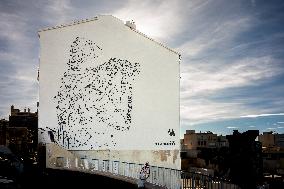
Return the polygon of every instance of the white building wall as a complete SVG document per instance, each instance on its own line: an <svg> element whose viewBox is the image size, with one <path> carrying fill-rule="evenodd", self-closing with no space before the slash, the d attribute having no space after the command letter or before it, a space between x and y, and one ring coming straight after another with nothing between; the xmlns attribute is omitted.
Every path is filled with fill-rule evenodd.
<svg viewBox="0 0 284 189"><path fill-rule="evenodd" d="M131 155L129 161L140 163L147 161L162 165L165 158L160 156L160 160L154 155L161 151L169 151L166 155L169 167L179 168L179 126L179 55L124 25L123 22L112 16L100 16L95 20L55 29L48 29L39 32L41 49L40 54L40 81L39 129L40 128L39 142L46 143L50 142L48 131L53 133L55 142L66 149L92 157L99 156L99 152L112 151L113 157L119 160L126 159Z"/></svg>

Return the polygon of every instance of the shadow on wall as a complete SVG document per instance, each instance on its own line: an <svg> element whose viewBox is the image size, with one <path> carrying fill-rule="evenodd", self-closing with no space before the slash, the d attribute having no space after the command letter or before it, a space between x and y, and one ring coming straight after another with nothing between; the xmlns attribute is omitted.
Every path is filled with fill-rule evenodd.
<svg viewBox="0 0 284 189"><path fill-rule="evenodd" d="M120 188L133 189L137 189L136 181L131 180L127 181L112 178L100 175L90 174L77 171L61 170L51 169L47 169L44 176L38 177L27 178L22 185L20 189L35 189L40 188L39 183L43 184L45 188L59 189L66 188ZM160 187L154 187L148 183L147 182L146 188L162 188ZM36 183L35 181L36 178Z"/></svg>

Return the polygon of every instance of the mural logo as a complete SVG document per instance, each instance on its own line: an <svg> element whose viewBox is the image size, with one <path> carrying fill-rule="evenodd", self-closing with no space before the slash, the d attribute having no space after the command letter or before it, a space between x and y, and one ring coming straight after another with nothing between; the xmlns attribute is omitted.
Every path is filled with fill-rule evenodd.
<svg viewBox="0 0 284 189"><path fill-rule="evenodd" d="M58 127L54 132L54 140L63 147L74 149L78 148L91 149L104 147L106 148L116 146L117 140L115 133L128 131L131 127L132 118L133 98L132 92L135 78L140 74L140 63L134 63L116 58L111 58L106 62L100 62L99 58L103 52L103 49L90 40L78 36L71 45L69 59L67 65L67 69L64 73L61 79L61 84L56 96L53 99L56 104L57 113Z"/></svg>

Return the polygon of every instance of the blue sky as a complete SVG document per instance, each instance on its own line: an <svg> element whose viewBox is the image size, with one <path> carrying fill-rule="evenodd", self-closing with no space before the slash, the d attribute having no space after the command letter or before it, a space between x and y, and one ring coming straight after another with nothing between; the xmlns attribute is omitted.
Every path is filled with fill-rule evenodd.
<svg viewBox="0 0 284 189"><path fill-rule="evenodd" d="M134 20L138 30L176 50L182 54L181 73L181 135L188 129L194 129L198 131L211 131L221 134L230 134L234 128L243 131L250 129L258 129L262 132L271 130L280 133L284 133L284 31L284 1L246 0L229 1L225 0L198 1L178 0L152 0L136 1L132 0L112 1L81 1L63 0L59 1L15 0L0 0L0 118L7 118L9 114L9 108L12 103L21 108L28 107L35 111L38 98L37 70L39 65L39 43L37 31L42 28L93 17L99 14L111 14L123 20Z"/></svg>

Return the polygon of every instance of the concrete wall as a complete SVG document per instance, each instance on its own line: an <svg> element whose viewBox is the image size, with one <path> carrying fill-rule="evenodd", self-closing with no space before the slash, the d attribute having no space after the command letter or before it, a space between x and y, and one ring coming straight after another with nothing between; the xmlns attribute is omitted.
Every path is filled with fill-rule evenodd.
<svg viewBox="0 0 284 189"><path fill-rule="evenodd" d="M47 144L46 159L46 164L48 168L52 168L68 166L66 164L66 159L70 160L68 167L73 168L78 167L80 163L81 158L86 158L90 164L93 159L108 160L124 162L135 163L139 164L140 163L148 161L150 165L162 167L173 167L173 165L180 164L179 151L165 150L150 151L128 150L127 151L123 150L109 150L87 151L68 151L64 149L57 145ZM63 157L62 165L57 165L61 163L60 157Z"/></svg>
<svg viewBox="0 0 284 189"><path fill-rule="evenodd" d="M81 157L109 159L138 163L143 163L147 161L158 166L163 166L180 169L179 147L179 54L146 37L142 34L129 28L120 20L111 16L100 16L92 20L55 28L50 28L39 32L41 49L40 54L40 70L39 137L39 143L50 143L52 139L60 146L77 154Z"/></svg>
<svg viewBox="0 0 284 189"><path fill-rule="evenodd" d="M142 163L149 161L149 164L154 166L165 167L180 169L180 163L181 165L179 150L97 150L95 151L71 151L74 153L80 156L81 157L86 157L90 163L92 159L111 160L115 161L135 163L137 164Z"/></svg>

